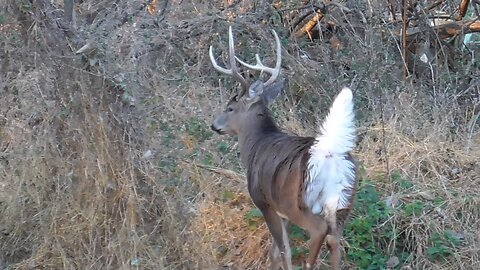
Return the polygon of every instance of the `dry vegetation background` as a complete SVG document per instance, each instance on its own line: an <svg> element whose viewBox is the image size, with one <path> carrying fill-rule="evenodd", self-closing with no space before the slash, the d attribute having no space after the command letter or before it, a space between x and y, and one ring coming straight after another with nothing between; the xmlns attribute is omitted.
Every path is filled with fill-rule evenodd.
<svg viewBox="0 0 480 270"><path fill-rule="evenodd" d="M0 269L265 269L270 241L264 224L255 211L246 192L244 170L238 159L235 139L213 135L208 128L216 112L220 111L235 89L234 83L211 68L207 51L213 43L220 58L225 56L227 25L234 25L238 53L243 59L252 60L258 51L273 61L271 28L281 35L283 47L282 76L288 80L284 93L272 110L282 127L293 133L313 136L317 121L323 118L333 97L343 85L351 85L356 101L359 141L355 154L362 170L360 204L354 212L344 243L349 256L344 259L344 269L480 269L480 131L480 50L477 35L464 47L464 34L444 41L427 29L415 36L422 48L409 56L410 74L403 78L398 25L387 20L385 1L344 1L341 6L331 5L311 37L291 35L291 27L302 10L314 9L318 2L288 1L272 3L260 0L240 1L160 0L147 12L147 1L86 0L75 3L75 24L71 25L63 19L63 1L2 0L0 15ZM296 261L302 260L304 241L292 233L292 241L297 244ZM440 8L452 15L459 1L445 1ZM368 256L368 267L357 258ZM428 57L428 64L418 60L424 54ZM420 7L428 6L429 1L418 1Z"/></svg>

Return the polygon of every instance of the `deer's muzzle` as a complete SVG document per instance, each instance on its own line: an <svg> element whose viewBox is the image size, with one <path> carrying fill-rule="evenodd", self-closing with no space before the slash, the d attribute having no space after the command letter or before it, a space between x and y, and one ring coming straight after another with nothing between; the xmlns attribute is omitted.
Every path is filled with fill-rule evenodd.
<svg viewBox="0 0 480 270"><path fill-rule="evenodd" d="M220 129L217 128L217 126L216 128L214 124L212 124L211 127L212 130L221 135L223 135L226 133Z"/></svg>

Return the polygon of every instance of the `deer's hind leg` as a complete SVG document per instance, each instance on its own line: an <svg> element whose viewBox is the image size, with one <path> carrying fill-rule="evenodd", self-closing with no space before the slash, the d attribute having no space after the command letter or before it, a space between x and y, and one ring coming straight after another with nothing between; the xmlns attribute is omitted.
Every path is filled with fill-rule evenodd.
<svg viewBox="0 0 480 270"><path fill-rule="evenodd" d="M340 270L341 252L340 247L339 238L336 234L330 234L326 236L326 241L330 254L330 260L332 269Z"/></svg>
<svg viewBox="0 0 480 270"><path fill-rule="evenodd" d="M331 265L333 269L340 269L341 258L342 254L341 251L340 240L343 236L343 231L345 224L346 220L350 213L350 209L342 209L337 211L336 216L336 227L334 231L330 231L330 234L327 236L326 241L330 254Z"/></svg>
<svg viewBox="0 0 480 270"><path fill-rule="evenodd" d="M314 215L309 209L303 208L304 209L297 208L295 210L291 211L288 216L293 223L300 227L304 229L309 233L310 237L309 251L309 255L306 262L305 269L311 269L315 266L316 262L319 252L327 234L328 230L328 226L327 222L323 219Z"/></svg>

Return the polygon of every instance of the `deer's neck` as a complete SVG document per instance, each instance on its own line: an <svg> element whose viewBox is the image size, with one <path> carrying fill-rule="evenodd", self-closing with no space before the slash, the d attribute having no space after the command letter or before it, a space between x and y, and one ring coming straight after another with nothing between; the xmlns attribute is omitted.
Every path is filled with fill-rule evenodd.
<svg viewBox="0 0 480 270"><path fill-rule="evenodd" d="M241 158L244 165L247 166L248 159L252 152L256 150L258 143L262 140L268 139L269 137L283 133L278 127L268 112L262 114L258 114L256 119L252 119L239 135L239 146Z"/></svg>

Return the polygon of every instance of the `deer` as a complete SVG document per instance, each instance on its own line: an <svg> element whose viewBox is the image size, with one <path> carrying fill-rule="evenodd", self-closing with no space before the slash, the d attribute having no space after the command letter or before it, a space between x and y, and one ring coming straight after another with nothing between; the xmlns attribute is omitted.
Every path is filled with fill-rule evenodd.
<svg viewBox="0 0 480 270"><path fill-rule="evenodd" d="M340 241L347 218L352 208L356 190L357 178L355 162L350 152L354 149L356 142L353 103L353 95L351 89L344 87L336 97L316 137L302 137L288 134L280 129L275 122L268 108L279 95L284 85L284 80L278 80L281 67L281 44L277 33L272 29L276 45L276 63L273 68L264 65L256 53L256 65L248 64L235 55L233 34L231 25L228 32L228 56L229 68L220 66L214 57L213 46L209 48L209 57L214 68L221 73L231 76L240 84L240 90L231 98L223 112L215 118L211 126L212 130L221 135L237 136L241 160L247 171L247 179L248 191L253 202L263 215L272 238L272 246L269 253L271 269L279 269L283 264L283 269L289 270L293 269L287 230L288 225L292 223L306 230L310 236L308 257L303 264L303 269L311 269L315 266L321 247L325 241L329 250L330 264L333 269L340 269L341 259L341 250ZM265 72L271 77L267 81L257 80L249 85L238 69L237 62L249 70Z"/></svg>

